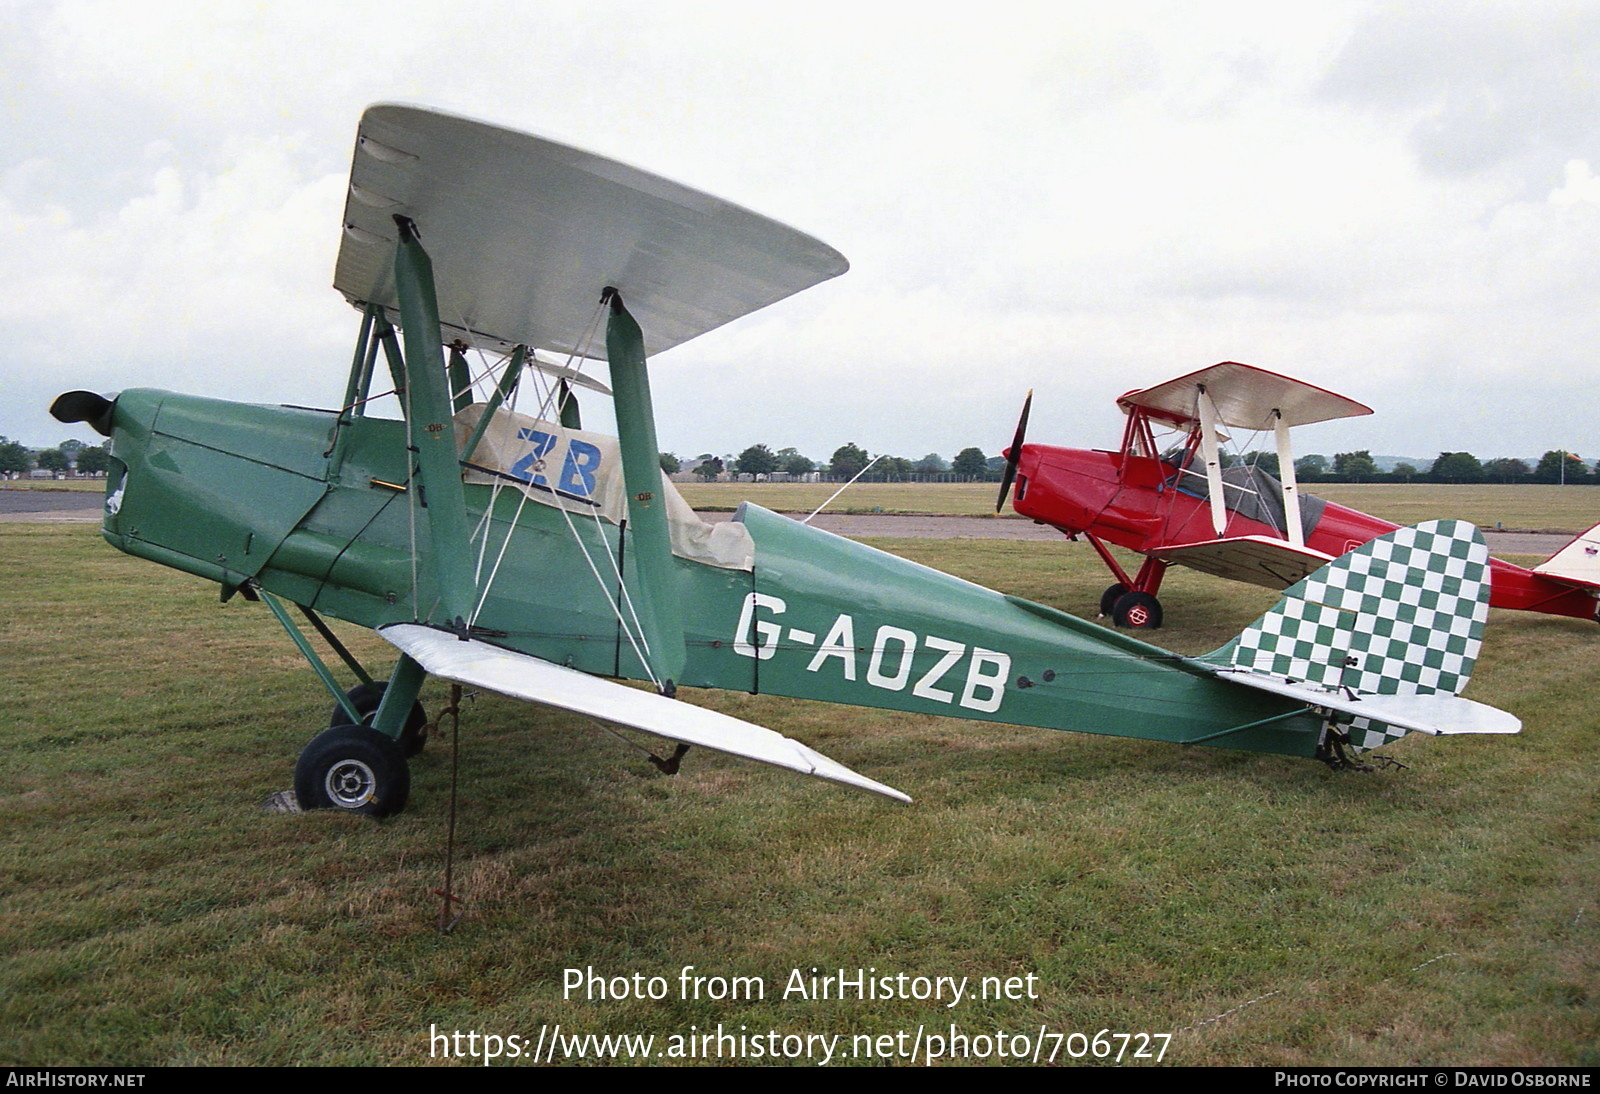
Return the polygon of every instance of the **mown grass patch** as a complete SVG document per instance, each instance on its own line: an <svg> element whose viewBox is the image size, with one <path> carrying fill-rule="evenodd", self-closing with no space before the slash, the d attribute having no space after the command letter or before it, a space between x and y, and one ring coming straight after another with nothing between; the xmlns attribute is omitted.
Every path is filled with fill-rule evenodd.
<svg viewBox="0 0 1600 1094"><path fill-rule="evenodd" d="M1358 484L1305 484L1307 492L1405 526L1430 519L1464 519L1490 529L1578 533L1600 520L1600 489L1583 486L1536 485ZM827 507L829 512L871 512L993 516L998 483L856 483ZM731 510L746 499L776 511L809 513L839 489L836 483L678 483L678 489L694 507L705 510ZM1007 504L1003 516L1016 518Z"/></svg>
<svg viewBox="0 0 1600 1094"><path fill-rule="evenodd" d="M1579 532L1600 520L1600 490L1582 486L1474 484L1305 484L1306 491L1401 524L1446 518L1467 519L1490 529L1500 525L1509 530ZM856 483L829 505L829 511L984 516L993 516L998 483ZM714 483L684 482L675 485L696 509L730 511L746 500L780 512L809 512L825 502L839 489L835 483ZM0 483L0 490L104 492L104 479L20 481ZM1007 506L1004 515L1015 517Z"/></svg>
<svg viewBox="0 0 1600 1094"><path fill-rule="evenodd" d="M994 516L998 483L859 483L847 487L826 509L830 512L870 512ZM717 483L683 482L674 484L692 506L701 511L732 510L745 500L776 511L809 513L838 493L840 483Z"/></svg>
<svg viewBox="0 0 1600 1094"><path fill-rule="evenodd" d="M32 490L86 492L104 492L106 479L102 478L27 480L0 481L0 490Z"/></svg>

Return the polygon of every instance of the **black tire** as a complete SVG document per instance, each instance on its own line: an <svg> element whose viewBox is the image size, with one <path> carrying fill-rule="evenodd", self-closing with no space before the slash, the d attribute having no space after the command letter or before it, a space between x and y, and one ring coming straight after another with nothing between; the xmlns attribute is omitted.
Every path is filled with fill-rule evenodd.
<svg viewBox="0 0 1600 1094"><path fill-rule="evenodd" d="M404 756L408 759L420 754L424 749L427 739L427 719L424 709L419 702L415 702L407 718L400 737L400 745ZM352 688L345 694L360 715L363 724L370 725L377 711L387 686L387 682L376 682L369 684L363 683ZM329 723L330 728L348 724L349 718L342 705L334 704Z"/></svg>
<svg viewBox="0 0 1600 1094"><path fill-rule="evenodd" d="M1117 601L1128 592L1127 587L1120 583L1115 583L1107 588L1100 599L1099 617L1106 617L1112 615Z"/></svg>
<svg viewBox="0 0 1600 1094"><path fill-rule="evenodd" d="M1154 630L1161 626L1163 614L1160 604L1156 597L1144 592L1134 591L1125 593L1114 604L1112 616L1116 626L1125 628Z"/></svg>
<svg viewBox="0 0 1600 1094"><path fill-rule="evenodd" d="M302 810L330 808L377 817L396 815L404 809L409 793L409 771L398 742L367 726L343 725L324 730L303 749L296 764L295 793Z"/></svg>

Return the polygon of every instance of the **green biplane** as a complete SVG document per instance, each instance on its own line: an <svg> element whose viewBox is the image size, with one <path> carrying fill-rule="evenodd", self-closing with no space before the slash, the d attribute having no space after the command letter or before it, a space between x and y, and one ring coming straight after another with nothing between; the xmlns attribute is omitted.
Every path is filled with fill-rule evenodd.
<svg viewBox="0 0 1600 1094"><path fill-rule="evenodd" d="M420 108L378 104L361 118L334 284L363 316L342 407L332 410L239 404L145 389L61 395L51 410L60 421L86 421L112 439L103 535L120 550L203 577L271 607L336 698L332 725L302 750L294 779L300 805L387 815L405 806L409 756L421 746L418 692L428 673L680 741L710 747L905 799L782 735L675 699L679 686L732 689L963 718L1299 755L1335 762L1406 732L1517 732L1516 718L1457 696L1472 671L1487 610L1486 552L1473 527L1448 522L1400 531L1362 547L1289 589L1280 604L1220 651L1184 659L1038 604L999 594L746 504L728 523L702 522L660 473L646 358L845 271L845 258L817 240L731 204L603 158L509 130ZM589 362L606 361L620 440L582 430L574 392ZM324 624L324 615L374 629L401 651L387 682L375 681ZM297 605L363 682L346 693L290 616ZM366 415L381 357L404 412L401 421ZM489 365L475 377L469 354Z"/></svg>

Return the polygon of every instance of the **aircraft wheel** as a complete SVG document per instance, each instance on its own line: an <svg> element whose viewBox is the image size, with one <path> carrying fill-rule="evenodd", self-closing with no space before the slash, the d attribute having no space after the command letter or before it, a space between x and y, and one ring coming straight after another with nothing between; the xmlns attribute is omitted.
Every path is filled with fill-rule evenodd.
<svg viewBox="0 0 1600 1094"><path fill-rule="evenodd" d="M1118 627L1138 629L1155 629L1160 627L1162 622L1162 609L1156 597L1144 592L1135 591L1126 593L1117 600L1113 608L1113 620Z"/></svg>
<svg viewBox="0 0 1600 1094"><path fill-rule="evenodd" d="M1102 595L1100 602L1099 617L1111 616L1117 601L1128 592L1127 587L1119 582L1108 587Z"/></svg>
<svg viewBox="0 0 1600 1094"><path fill-rule="evenodd" d="M400 737L400 743L404 756L409 759L421 753L424 749L427 738L427 720L425 712L420 702L416 702L408 715ZM387 686L387 682L375 682L371 684L362 683L352 688L346 693L352 704L361 716L363 724L371 724ZM348 715L341 705L334 704L329 723L330 728L348 723Z"/></svg>
<svg viewBox="0 0 1600 1094"><path fill-rule="evenodd" d="M409 793L409 771L399 743L367 726L343 725L324 730L303 749L296 764L295 793L302 809L332 808L378 817L392 816L404 809Z"/></svg>

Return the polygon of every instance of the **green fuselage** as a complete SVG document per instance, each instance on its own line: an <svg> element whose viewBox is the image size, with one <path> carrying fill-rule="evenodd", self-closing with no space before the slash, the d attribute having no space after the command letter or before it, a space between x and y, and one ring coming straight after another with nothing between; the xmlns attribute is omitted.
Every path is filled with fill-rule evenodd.
<svg viewBox="0 0 1600 1094"><path fill-rule="evenodd" d="M752 570L723 568L672 556L665 567L671 587L651 591L681 612L684 649L677 683L1008 723L1312 756L1321 723L1303 705L1219 680L1204 666L1040 605L1011 598L749 505L740 515L756 547ZM417 621L449 626L433 564L426 491L416 489L406 423L303 409L237 404L142 389L124 392L116 402L104 536L120 549L235 588L248 582L313 610L366 627ZM611 558L620 558L621 584L637 594L641 579L631 535L615 525L526 500L518 489L465 484L470 566L481 591L473 636L587 672L640 680L650 673L613 606L620 593Z"/></svg>

